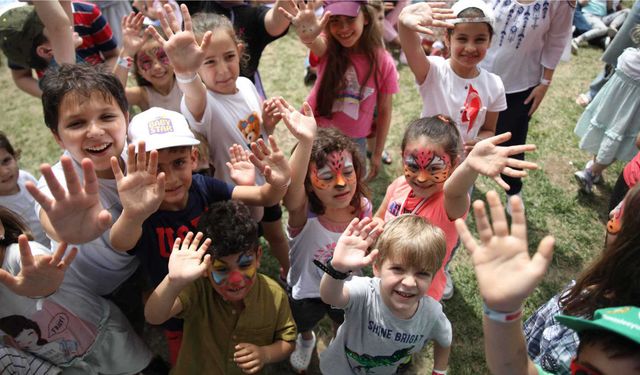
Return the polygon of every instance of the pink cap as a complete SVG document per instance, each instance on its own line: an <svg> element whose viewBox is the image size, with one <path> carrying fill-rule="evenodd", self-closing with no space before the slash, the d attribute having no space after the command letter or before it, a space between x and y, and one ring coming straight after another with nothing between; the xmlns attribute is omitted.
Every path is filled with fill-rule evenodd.
<svg viewBox="0 0 640 375"><path fill-rule="evenodd" d="M354 1L327 0L326 0L323 2L324 8L324 12L330 11L332 15L341 15L351 17L357 17L360 11L361 4L365 4L368 2L366 0Z"/></svg>

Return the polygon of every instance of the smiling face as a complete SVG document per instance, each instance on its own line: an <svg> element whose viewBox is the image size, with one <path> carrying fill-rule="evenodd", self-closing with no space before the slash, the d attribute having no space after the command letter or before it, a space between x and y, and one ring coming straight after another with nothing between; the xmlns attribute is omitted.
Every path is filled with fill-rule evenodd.
<svg viewBox="0 0 640 375"><path fill-rule="evenodd" d="M420 299L426 292L431 284L433 275L429 272L415 267L411 265L407 265L393 258L386 258L380 265L374 264L374 275L381 279L380 286L380 293L383 301L395 316L402 319L409 319L414 315L418 307Z"/></svg>
<svg viewBox="0 0 640 375"><path fill-rule="evenodd" d="M257 277L257 271L260 265L260 259L262 251L259 246L256 251L248 250L241 253L232 254L214 259L208 273L208 277L215 291L221 295L223 299L235 305L240 305L251 289Z"/></svg>
<svg viewBox="0 0 640 375"><path fill-rule="evenodd" d="M128 113L123 113L115 99L110 97L106 99L103 95L94 91L89 98L72 93L64 96L59 107L58 124L57 130L53 133L56 141L61 147L69 152L74 160L78 162L85 158L90 159L93 163L98 177L105 178L113 178L110 162L112 156L119 157L125 145L128 117Z"/></svg>
<svg viewBox="0 0 640 375"><path fill-rule="evenodd" d="M361 10L356 17L352 17L341 15L330 16L330 19L328 23L328 28L330 35L344 47L349 48L356 46L363 33L364 27L368 22Z"/></svg>
<svg viewBox="0 0 640 375"><path fill-rule="evenodd" d="M223 28L215 29L210 43L205 52L205 58L203 64L199 70L200 76L208 89L221 94L234 94L237 92L236 81L240 73L240 59L243 49L243 44L237 44L227 30Z"/></svg>
<svg viewBox="0 0 640 375"><path fill-rule="evenodd" d="M491 41L491 34L488 24L479 22L457 23L451 34L447 34L445 41L450 50L450 64L455 73L464 78L472 78L476 76L478 72L476 67L485 57Z"/></svg>
<svg viewBox="0 0 640 375"><path fill-rule="evenodd" d="M453 170L450 156L444 152L443 148L440 146L428 141L427 137L422 136L406 143L403 155L403 159L404 173L406 180L412 188L415 194L422 197L428 197L437 192L443 189L444 183Z"/></svg>
<svg viewBox="0 0 640 375"><path fill-rule="evenodd" d="M158 150L158 172L165 172L165 193L164 198L160 206L162 210L176 211L184 209L187 204L189 190L192 183L192 172L197 166L197 153L196 149L189 146L164 149Z"/></svg>
<svg viewBox="0 0 640 375"><path fill-rule="evenodd" d="M318 168L315 162L310 162L309 174L312 190L320 200L324 204L326 208L344 208L349 207L351 201L356 192L357 182L357 177L353 162L352 154L349 151L344 150L340 151L335 151L327 155L326 164L322 167Z"/></svg>
<svg viewBox="0 0 640 375"><path fill-rule="evenodd" d="M158 42L150 38L143 46L141 50L136 56L136 67L139 75L155 87L163 87L169 85L173 82L173 68L169 61L168 57Z"/></svg>
<svg viewBox="0 0 640 375"><path fill-rule="evenodd" d="M19 175L19 170L16 158L4 148L0 148L0 196L12 195L17 193L20 191L17 182Z"/></svg>

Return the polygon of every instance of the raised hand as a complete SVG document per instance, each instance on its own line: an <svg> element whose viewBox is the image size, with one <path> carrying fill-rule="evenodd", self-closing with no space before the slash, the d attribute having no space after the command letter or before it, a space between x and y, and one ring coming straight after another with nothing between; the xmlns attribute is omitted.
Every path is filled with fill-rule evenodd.
<svg viewBox="0 0 640 375"><path fill-rule="evenodd" d="M235 346L234 360L238 366L244 373L251 374L256 373L263 368L267 361L267 357L265 351L260 347L250 343L240 343Z"/></svg>
<svg viewBox="0 0 640 375"><path fill-rule="evenodd" d="M292 2L293 13L291 13L282 7L278 8L278 9L292 24L298 36L303 43L308 44L312 43L320 34L329 20L331 13L329 12L324 13L320 19L317 18L315 14L316 5L320 0L309 0L305 2L301 1Z"/></svg>
<svg viewBox="0 0 640 375"><path fill-rule="evenodd" d="M154 150L150 152L150 156L148 162L145 148L145 144L142 140L138 146L137 158L136 156L135 145L131 144L128 147L127 175L125 177L115 156L111 158L111 166L116 180L119 197L123 207L123 215L143 221L158 210L164 198L165 186L165 177L164 173L157 174L158 162L158 151Z"/></svg>
<svg viewBox="0 0 640 375"><path fill-rule="evenodd" d="M230 162L225 163L230 170L230 177L235 184L241 186L251 186L255 185L255 167L249 159L250 152L244 149L239 145L235 144L229 148Z"/></svg>
<svg viewBox="0 0 640 375"><path fill-rule="evenodd" d="M195 236L190 231L181 242L180 238L176 239L170 256L168 265L169 273L168 272L169 279L176 283L185 285L194 280L200 277L207 271L211 261L211 255L205 254L212 240L207 239L199 246L204 234L198 232Z"/></svg>
<svg viewBox="0 0 640 375"><path fill-rule="evenodd" d="M283 99L282 98L276 102L276 104L281 115L284 123L292 135L300 141L306 140L312 142L316 136L317 130L317 124L314 117L313 112L310 106L307 102L303 102L303 108L304 114L301 113Z"/></svg>
<svg viewBox="0 0 640 375"><path fill-rule="evenodd" d="M186 5L182 4L180 8L183 16L184 26L184 31L182 31L181 26L176 18L172 8L169 4L165 4L165 10L166 14L159 17L162 29L167 37L166 41L157 31L154 27L148 27L147 30L161 45L169 58L176 74L181 75L191 74L198 71L204 61L205 55L205 51L210 43L212 34L211 31L207 31L204 35L200 44L197 41L192 29L192 21Z"/></svg>
<svg viewBox="0 0 640 375"><path fill-rule="evenodd" d="M276 103L283 98L279 97L274 97L263 101L262 108L262 122L265 130L269 135L273 133L277 124L282 118Z"/></svg>
<svg viewBox="0 0 640 375"><path fill-rule="evenodd" d="M123 42L123 49L126 56L134 57L142 46L145 40L142 30L144 18L144 14L131 12L131 13L123 17L121 23Z"/></svg>
<svg viewBox="0 0 640 375"><path fill-rule="evenodd" d="M278 187L287 187L291 180L291 172L289 164L282 151L278 148L275 137L269 135L270 151L263 139L251 143L252 154L249 155L250 160L255 166L264 176L266 181L273 186Z"/></svg>
<svg viewBox="0 0 640 375"><path fill-rule="evenodd" d="M525 214L521 199L517 196L511 196L512 217L511 234L509 230L505 213L498 194L494 191L490 191L486 195L494 224L489 224L489 219L482 201L474 201L473 206L480 243L479 245L469 231L465 221L461 219L455 220L456 227L461 239L471 255L481 295L488 307L496 311L509 312L518 310L526 298L531 294L542 278L551 261L553 250L554 239L550 236L545 237L540 243L534 256L530 257L528 251L527 235Z"/></svg>
<svg viewBox="0 0 640 375"><path fill-rule="evenodd" d="M421 2L405 7L402 11L399 17L399 21L402 25L411 30L420 33L432 35L433 31L429 27L434 27L453 28L454 25L443 20L456 18L452 13L452 10L447 8L447 4L443 2L435 2L431 3Z"/></svg>
<svg viewBox="0 0 640 375"><path fill-rule="evenodd" d="M368 217L361 220L357 218L353 219L338 241L330 264L337 270L341 272L355 271L371 264L378 254L378 250L374 249L367 255L368 248L373 244L382 231L382 229L377 222Z"/></svg>
<svg viewBox="0 0 640 375"><path fill-rule="evenodd" d="M74 244L80 244L88 242L100 236L105 230L111 226L111 214L103 208L99 198L99 185L92 161L86 158L82 160L81 165L83 170L84 178L82 185L74 168L72 158L63 155L60 160L66 182L66 190L56 178L50 165L44 163L40 168L41 173L45 179L53 199L42 192L31 182L26 182L26 187L29 192L40 205L45 212L52 228L56 232L51 235L58 240Z"/></svg>
<svg viewBox="0 0 640 375"><path fill-rule="evenodd" d="M0 282L6 286L14 293L18 295L30 297L47 296L55 292L63 281L66 268L72 263L77 253L77 248L73 247L65 257L67 244L63 242L59 244L57 250L51 255L38 255L34 257L32 254L28 239L25 235L19 235L18 241L21 259L21 271L15 276L0 268Z"/></svg>
<svg viewBox="0 0 640 375"><path fill-rule="evenodd" d="M511 133L508 132L485 139L475 144L475 145L465 160L472 169L481 174L491 177L502 187L507 190L511 187L500 177L500 173L517 178L525 177L528 173L523 169L538 169L537 164L509 157L509 156L535 150L536 146L531 144L501 147L497 145L510 139Z"/></svg>

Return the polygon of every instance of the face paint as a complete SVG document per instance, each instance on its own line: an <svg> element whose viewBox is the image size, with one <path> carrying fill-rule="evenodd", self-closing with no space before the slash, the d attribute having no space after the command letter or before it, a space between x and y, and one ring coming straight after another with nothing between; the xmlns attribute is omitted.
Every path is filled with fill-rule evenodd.
<svg viewBox="0 0 640 375"><path fill-rule="evenodd" d="M247 282L251 282L256 272L256 269L253 261L255 255L246 253L241 253L237 260L237 270L230 269L228 264L218 259L214 260L212 267L211 276L213 280L216 284L221 286L225 284L238 284L244 280Z"/></svg>
<svg viewBox="0 0 640 375"><path fill-rule="evenodd" d="M170 65L169 59L164 50L160 47L157 47L150 50L142 52L138 55L138 67L142 70L146 71L152 69L154 62L154 60L158 60L162 65Z"/></svg>
<svg viewBox="0 0 640 375"><path fill-rule="evenodd" d="M421 183L432 181L435 183L442 183L448 178L451 171L451 161L449 155L445 153L441 155L437 154L426 148L421 148L410 151L406 150L403 156L404 173L407 180L414 179Z"/></svg>
<svg viewBox="0 0 640 375"><path fill-rule="evenodd" d="M325 190L334 187L334 186L343 187L348 184L354 184L356 181L356 173L354 169L352 156L350 152L345 150L340 151L335 151L327 155L327 161L326 165L319 169L317 167L315 163L312 163L310 167L311 181L312 185L318 189Z"/></svg>

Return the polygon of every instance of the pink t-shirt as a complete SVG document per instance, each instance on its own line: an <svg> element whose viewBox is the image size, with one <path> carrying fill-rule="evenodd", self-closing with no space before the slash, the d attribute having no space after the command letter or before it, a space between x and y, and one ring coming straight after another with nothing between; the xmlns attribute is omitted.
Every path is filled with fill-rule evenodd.
<svg viewBox="0 0 640 375"><path fill-rule="evenodd" d="M623 176L626 183L629 188L634 187L640 180L640 152L636 154L636 155L624 168L623 172Z"/></svg>
<svg viewBox="0 0 640 375"><path fill-rule="evenodd" d="M452 251L458 240L458 235L453 221L449 219L444 206L444 192L441 191L429 197L423 202L421 198L415 197L410 197L411 188L403 175L392 182L387 189L385 199L389 202L384 217L385 222L386 222L404 213L413 213L426 219L432 224L442 229L444 232L446 240L446 255L443 264L433 278L432 284L426 294L439 301L441 300L445 288L446 280L444 273L444 266L450 258ZM463 218L466 219L466 212Z"/></svg>
<svg viewBox="0 0 640 375"><path fill-rule="evenodd" d="M350 54L351 65L346 69L345 78L347 83L344 91L340 92L333 104L331 118L316 116L317 124L322 127L335 127L348 137L355 138L367 137L371 132L374 113L376 107L378 92L384 94L393 94L398 92L398 74L393 59L387 51L381 49L377 55L377 74L371 74L361 91L361 87L371 66L364 54ZM308 97L307 101L316 113L316 101L318 89L327 65L327 53L320 58L318 69L318 78ZM378 84L378 90L376 90L376 75Z"/></svg>

